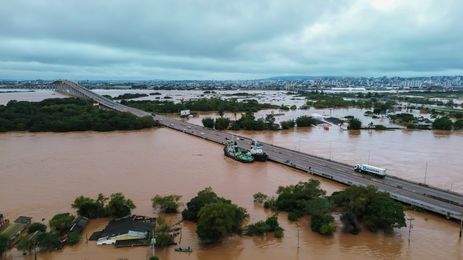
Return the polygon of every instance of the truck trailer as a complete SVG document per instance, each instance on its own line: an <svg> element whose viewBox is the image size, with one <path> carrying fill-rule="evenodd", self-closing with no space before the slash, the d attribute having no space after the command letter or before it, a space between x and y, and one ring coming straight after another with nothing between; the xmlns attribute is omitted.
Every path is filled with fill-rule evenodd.
<svg viewBox="0 0 463 260"><path fill-rule="evenodd" d="M365 174L371 175L378 178L384 178L386 175L386 169L381 168L365 164L358 164L354 166L354 171Z"/></svg>

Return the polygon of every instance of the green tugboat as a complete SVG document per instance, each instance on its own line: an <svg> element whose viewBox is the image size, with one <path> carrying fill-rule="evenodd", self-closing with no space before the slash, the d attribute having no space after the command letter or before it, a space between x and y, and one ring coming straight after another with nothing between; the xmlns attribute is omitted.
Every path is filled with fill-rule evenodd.
<svg viewBox="0 0 463 260"><path fill-rule="evenodd" d="M268 155L263 151L263 149L262 145L255 140L253 140L251 146L250 152L256 161L265 161L268 159Z"/></svg>
<svg viewBox="0 0 463 260"><path fill-rule="evenodd" d="M249 151L243 148L239 147L238 147L237 143L230 142L229 141L224 148L224 154L229 157L241 162L248 163L254 162L254 158Z"/></svg>

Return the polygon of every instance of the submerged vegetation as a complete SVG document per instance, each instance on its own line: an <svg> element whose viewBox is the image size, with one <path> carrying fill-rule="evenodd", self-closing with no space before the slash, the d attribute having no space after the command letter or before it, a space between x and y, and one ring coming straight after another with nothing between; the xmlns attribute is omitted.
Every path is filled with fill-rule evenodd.
<svg viewBox="0 0 463 260"><path fill-rule="evenodd" d="M333 193L331 196L326 196L326 192L320 188L320 182L312 179L309 181L278 188L276 197L270 197L262 193L256 193L253 200L257 203L263 203L264 207L277 211L283 211L288 212L288 219L294 221L305 215L311 215L311 220L309 226L314 231L324 235L328 235L332 234L336 231L335 218L329 213L335 210L341 213L341 220L344 226L343 230L350 233L357 234L360 232L362 226L373 232L380 230L390 231L394 228L400 228L405 226L405 218L404 209L401 204L393 200L388 193L379 192L373 187L350 186L343 191ZM260 222L258 227L264 226Z"/></svg>
<svg viewBox="0 0 463 260"><path fill-rule="evenodd" d="M162 213L178 213L178 209L180 205L179 201L181 197L180 195L171 194L171 195L162 196L160 195L156 195L156 196L152 198L152 205L154 209L155 209L159 208Z"/></svg>
<svg viewBox="0 0 463 260"><path fill-rule="evenodd" d="M11 101L5 106L0 106L0 132L13 131L22 131L41 132L46 131L59 132L92 130L97 131L126 130L132 130L152 127L155 121L150 117L139 118L131 114L101 109L90 102L81 100L74 98L65 98L63 99L47 99L40 102Z"/></svg>
<svg viewBox="0 0 463 260"><path fill-rule="evenodd" d="M126 99L130 99L142 97L146 97L150 95L147 94L139 93L127 93L123 94L113 98L113 99L117 100Z"/></svg>
<svg viewBox="0 0 463 260"><path fill-rule="evenodd" d="M88 198L90 197L81 196L77 197L71 207L77 210L78 215L83 216L89 218L95 218L112 216L113 217L123 217L131 214L131 210L132 210L136 207L132 200L128 199L121 193L115 193L111 194L110 198L105 197L101 192L96 199Z"/></svg>
<svg viewBox="0 0 463 260"><path fill-rule="evenodd" d="M129 101L123 100L121 103L125 105L137 108L145 111L157 113L177 113L182 110L203 111L207 111L248 112L246 111L256 112L263 109L278 108L278 106L258 103L258 101L253 99L240 101L236 99L202 98L201 99L184 101L177 103L170 101L151 101L146 100L142 101L135 101L131 100Z"/></svg>
<svg viewBox="0 0 463 260"><path fill-rule="evenodd" d="M218 196L211 188L206 188L200 192L186 204L187 208L182 213L183 219L195 222L197 223L197 233L202 242L207 243L212 243L217 242L234 233L240 233L242 222L248 217L246 210L234 204L229 200Z"/></svg>
<svg viewBox="0 0 463 260"><path fill-rule="evenodd" d="M284 234L284 229L279 226L278 219L277 215L273 215L269 217L264 221L259 221L255 223L247 225L244 229L244 235L251 236L259 235L263 235L270 232L274 232L274 236L277 238L281 238Z"/></svg>

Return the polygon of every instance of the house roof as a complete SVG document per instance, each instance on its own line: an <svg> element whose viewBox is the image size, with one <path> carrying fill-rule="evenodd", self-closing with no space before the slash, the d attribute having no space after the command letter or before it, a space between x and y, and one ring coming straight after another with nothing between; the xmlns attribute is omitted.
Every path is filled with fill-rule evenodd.
<svg viewBox="0 0 463 260"><path fill-rule="evenodd" d="M82 216L78 216L73 222L73 223L69 231L71 232L75 232L82 233L84 229L88 223L89 222L88 218Z"/></svg>
<svg viewBox="0 0 463 260"><path fill-rule="evenodd" d="M29 224L30 224L32 219L31 217L23 216L19 216L15 221L15 223L24 224L28 225Z"/></svg>
<svg viewBox="0 0 463 260"><path fill-rule="evenodd" d="M97 239L103 237L112 237L127 234L131 231L134 232L147 232L154 231L155 227L155 219L153 218L144 217L140 216L133 215L125 217L111 220L105 228L101 231L96 234L95 233L91 236Z"/></svg>

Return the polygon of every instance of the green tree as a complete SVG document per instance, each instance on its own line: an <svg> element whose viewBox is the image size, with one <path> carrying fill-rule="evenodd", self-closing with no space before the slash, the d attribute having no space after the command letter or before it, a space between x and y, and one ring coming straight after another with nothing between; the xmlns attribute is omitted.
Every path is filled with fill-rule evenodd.
<svg viewBox="0 0 463 260"><path fill-rule="evenodd" d="M0 235L0 257L8 250L9 246L9 241L8 237L7 237L4 235Z"/></svg>
<svg viewBox="0 0 463 260"><path fill-rule="evenodd" d="M318 215L327 213L332 210L332 206L331 203L328 198L322 197L318 197L307 201L305 208L305 210L308 214L313 215Z"/></svg>
<svg viewBox="0 0 463 260"><path fill-rule="evenodd" d="M113 193L115 194L111 194L110 199L108 203L107 208L109 215L115 217L123 217L131 214L131 210L135 209L135 205L132 200L128 199L126 199L124 195L121 193Z"/></svg>
<svg viewBox="0 0 463 260"><path fill-rule="evenodd" d="M286 121L281 121L280 124L282 129L289 129L294 127L295 125L295 121L293 120L288 120Z"/></svg>
<svg viewBox="0 0 463 260"><path fill-rule="evenodd" d="M349 122L348 129L353 130L357 130L361 129L362 125L362 124L360 120L356 118L353 118L349 120Z"/></svg>
<svg viewBox="0 0 463 260"><path fill-rule="evenodd" d="M260 192L253 194L253 198L255 203L259 203L261 204L265 202L268 198L269 197L265 194L261 192Z"/></svg>
<svg viewBox="0 0 463 260"><path fill-rule="evenodd" d="M278 196L276 200L276 205L278 209L284 211L289 212L288 217L291 220L295 220L303 216L306 206L307 202L311 200L325 195L325 191L320 188L320 182L317 180L311 179L307 182L300 182L295 185L290 185L285 187L281 186L279 187L277 192Z"/></svg>
<svg viewBox="0 0 463 260"><path fill-rule="evenodd" d="M37 231L41 232L45 232L47 228L47 226L41 223L39 223L35 222L37 223L32 223L28 228L27 233L30 234L31 234Z"/></svg>
<svg viewBox="0 0 463 260"><path fill-rule="evenodd" d="M77 232L70 232L68 236L68 241L66 242L70 245L76 245L81 239L81 235Z"/></svg>
<svg viewBox="0 0 463 260"><path fill-rule="evenodd" d="M214 119L209 117L204 118L202 119L202 123L204 127L213 129L214 127Z"/></svg>
<svg viewBox="0 0 463 260"><path fill-rule="evenodd" d="M273 215L269 217L264 221L259 221L253 224L250 224L244 228L244 234L247 235L251 236L256 235L262 235L269 232L276 232L278 229L278 233L283 231L280 227L278 221L278 217L275 215ZM282 234L276 234L277 237Z"/></svg>
<svg viewBox="0 0 463 260"><path fill-rule="evenodd" d="M435 120L432 125L433 130L434 129L443 130L452 130L453 124L453 122L447 117L440 117L442 118L435 119Z"/></svg>
<svg viewBox="0 0 463 260"><path fill-rule="evenodd" d="M369 230L374 231L381 229L388 230L394 228L399 228L404 226L405 224L404 210L400 204L392 199L388 193L379 192L372 186L367 187L357 186L353 185L340 192L336 192L332 194L331 199L336 206L340 208L342 213L341 220L343 222L345 231L356 234L360 229L360 223L364 223Z"/></svg>
<svg viewBox="0 0 463 260"><path fill-rule="evenodd" d="M46 233L40 233L38 236L38 246L43 250L52 250L58 248L60 245L59 235L53 232L48 232Z"/></svg>
<svg viewBox="0 0 463 260"><path fill-rule="evenodd" d="M72 203L72 208L78 209L77 210L78 215L83 216L89 218L94 218L103 217L107 215L105 208L105 202L109 199L105 197L104 196L104 195L100 193L97 198L96 200L88 197L80 196L75 199L73 205Z"/></svg>
<svg viewBox="0 0 463 260"><path fill-rule="evenodd" d="M220 201L219 202L208 204L201 208L199 215L197 229L197 233L202 242L207 243L213 243L219 241L234 232L239 232L243 221L247 216L246 210L233 204Z"/></svg>
<svg viewBox="0 0 463 260"><path fill-rule="evenodd" d="M187 207L182 213L182 215L183 219L188 220L195 222L199 221L198 220L199 214L200 209L206 205L220 201L226 202L230 203L230 201L220 197L213 191L211 187L208 187L198 192L196 196L189 201L186 205Z"/></svg>
<svg viewBox="0 0 463 260"><path fill-rule="evenodd" d="M218 130L224 130L228 129L228 128L230 124L230 120L229 118L221 117L215 119L215 129Z"/></svg>
<svg viewBox="0 0 463 260"><path fill-rule="evenodd" d="M403 207L398 203L393 200L385 193L377 193L371 200L366 209L366 213L364 217L364 222L366 227L371 231L376 231L379 229L384 229L386 230L394 228L400 228L406 226L405 220L405 216Z"/></svg>
<svg viewBox="0 0 463 260"><path fill-rule="evenodd" d="M52 217L49 222L50 228L54 231L61 233L67 231L71 226L75 217L69 213L59 213Z"/></svg>
<svg viewBox="0 0 463 260"><path fill-rule="evenodd" d="M320 214L314 214L316 215L312 215L310 228L311 227L312 231L314 231L324 235L329 235L333 234L336 230L336 226L334 222L334 218L330 215Z"/></svg>
<svg viewBox="0 0 463 260"><path fill-rule="evenodd" d="M171 194L171 195L162 196L160 195L156 195L156 196L152 198L152 207L156 209L156 208L160 208L161 212L168 213L177 213L178 211L178 207L180 206L180 202L179 201L181 197L180 195Z"/></svg>
<svg viewBox="0 0 463 260"><path fill-rule="evenodd" d="M35 242L32 240L31 240L30 236L23 236L18 242L16 245L17 250L24 252L30 253L35 246Z"/></svg>
<svg viewBox="0 0 463 260"><path fill-rule="evenodd" d="M170 233L171 228L170 227L165 219L161 217L158 217L156 221L156 231L155 235L156 239L156 246L161 247L168 246L172 244L173 243L173 239Z"/></svg>
<svg viewBox="0 0 463 260"><path fill-rule="evenodd" d="M454 129L456 130L463 129L463 120L458 120L454 122Z"/></svg>
<svg viewBox="0 0 463 260"><path fill-rule="evenodd" d="M301 116L296 118L296 123L297 127L307 127L312 126L316 124L316 120L311 117L307 116Z"/></svg>

